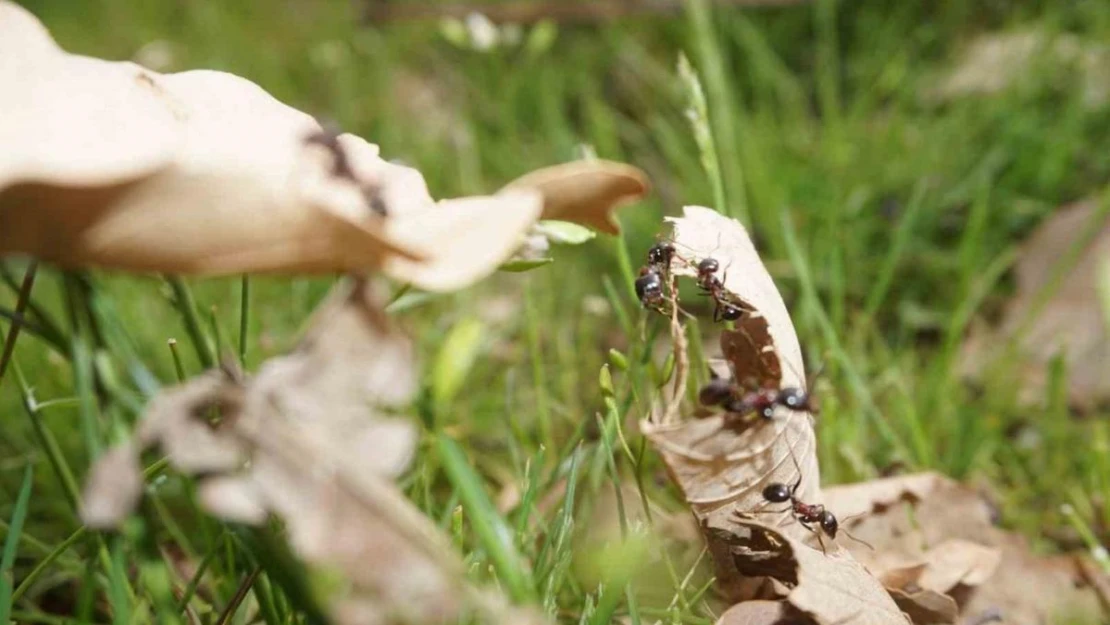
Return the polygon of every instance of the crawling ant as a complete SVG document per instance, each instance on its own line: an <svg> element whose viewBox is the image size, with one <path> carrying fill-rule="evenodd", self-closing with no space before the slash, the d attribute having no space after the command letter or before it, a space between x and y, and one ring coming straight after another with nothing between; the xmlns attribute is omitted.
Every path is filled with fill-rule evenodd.
<svg viewBox="0 0 1110 625"><path fill-rule="evenodd" d="M730 381L722 378L713 378L699 392L699 402L704 406L720 406L730 413L745 415L756 411L763 419L774 419L774 409L778 406L797 412L808 412L816 415L819 410L812 397L805 389L794 387L775 389L766 388L746 392L738 398L735 394L735 387Z"/></svg>
<svg viewBox="0 0 1110 625"><path fill-rule="evenodd" d="M352 166L345 149L338 141L339 135L338 131L329 127L324 127L307 135L304 139L304 143L319 145L327 149L333 158L332 175L336 177L348 180L359 186L367 204L373 212L383 217L388 216L388 211L384 200L381 196L379 187L374 184L365 184L360 181Z"/></svg>
<svg viewBox="0 0 1110 625"><path fill-rule="evenodd" d="M714 301L714 322L740 320L746 311L746 307L736 303L731 293L726 290L722 280L716 276L720 266L716 259L709 257L700 261L696 267L697 273L696 282L702 292L712 297Z"/></svg>
<svg viewBox="0 0 1110 625"><path fill-rule="evenodd" d="M660 241L650 248L647 255L648 264L641 268L639 275L634 284L636 294L643 306L661 312L664 300L663 292L665 279L669 275L671 262L676 253L674 245L668 241Z"/></svg>
<svg viewBox="0 0 1110 625"><path fill-rule="evenodd" d="M772 511L762 511L780 513L789 511L798 523L816 535L823 553L827 553L821 535L821 531L832 540L835 540L840 529L837 517L822 504L809 504L796 499L796 492L802 481L801 471L794 457L795 466L798 470L798 479L790 486L783 483L772 483L765 487L762 492L763 499L770 503L790 503L790 508L786 510ZM844 534L853 540L873 549L872 545L853 536L844 529ZM815 529L814 524L820 527Z"/></svg>
<svg viewBox="0 0 1110 625"><path fill-rule="evenodd" d="M676 252L675 246L669 241L659 241L648 250L648 264L664 272L669 271L672 260L675 256Z"/></svg>
<svg viewBox="0 0 1110 625"><path fill-rule="evenodd" d="M659 269L652 264L641 269L640 274L634 284L636 294L644 307L653 309L660 310L663 304L664 299L663 294L663 278Z"/></svg>

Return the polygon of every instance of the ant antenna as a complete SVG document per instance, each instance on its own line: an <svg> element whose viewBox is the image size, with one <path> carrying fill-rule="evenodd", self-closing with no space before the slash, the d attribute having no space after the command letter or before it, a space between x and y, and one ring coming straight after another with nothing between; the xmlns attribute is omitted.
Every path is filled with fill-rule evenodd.
<svg viewBox="0 0 1110 625"><path fill-rule="evenodd" d="M874 552L875 547L868 542L856 537L845 529L841 528L840 531L842 533L852 540L865 546Z"/></svg>
<svg viewBox="0 0 1110 625"><path fill-rule="evenodd" d="M856 537L847 530L843 525L852 520L853 519L865 516L868 512L864 511L850 516L841 521L842 527L840 528L840 532L845 534L849 538L867 547L873 551L876 549L868 542Z"/></svg>

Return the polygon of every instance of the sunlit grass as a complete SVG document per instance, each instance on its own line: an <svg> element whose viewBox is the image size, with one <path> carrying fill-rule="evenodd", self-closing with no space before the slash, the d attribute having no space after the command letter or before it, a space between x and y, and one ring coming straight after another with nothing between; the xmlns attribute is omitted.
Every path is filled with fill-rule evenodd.
<svg viewBox="0 0 1110 625"><path fill-rule="evenodd" d="M635 303L629 284L664 215L685 204L722 204L748 222L788 302L810 365L825 362L819 435L823 480L832 483L873 477L895 465L988 481L1001 496L1004 523L1051 547L1096 544L1110 518L1105 427L1071 418L1053 397L1041 413L1016 408L1013 384L1001 379L974 394L959 381L959 344L973 316L994 310L1005 294L1016 241L1058 204L1102 192L1110 170L1108 114L1082 107L1078 88L1052 76L1031 75L1019 88L990 97L933 105L922 94L970 34L989 28L1021 25L1073 30L1098 41L1110 36L1110 5L1096 2L1023 4L1004 16L955 1L924 7L830 2L758 12L711 11L698 2L684 18L563 29L545 53L464 51L444 41L430 24L368 28L355 25L349 3L138 3L106 0L82 5L28 2L69 50L125 59L153 39L169 41L173 70L211 66L245 75L293 105L337 121L423 171L436 197L489 191L532 167L578 158L581 144L647 169L655 181L655 199L621 213L624 236L558 252L555 264L525 274L503 274L459 296L402 296L394 310L418 338L428 376L427 400L412 411L427 427L418 464L402 481L408 495L454 537L471 574L568 621L607 622L608 615L707 624L704 568L691 575L699 547L650 554L664 564L642 578L616 569L599 582L576 562L591 512L616 483L639 484L638 498L618 500L622 519L650 504L680 511L679 499L630 425L646 410L663 364L649 343L662 330ZM330 279L251 278L247 300L240 278L200 281L103 275L74 276L40 268L28 325L0 387L0 541L15 584L10 609L19 622L67 622L52 611L99 623L156 613L175 623L187 607L211 623L248 580L253 603L271 625L312 613L311 583L273 535L228 528L199 514L190 484L171 474L149 474L152 505L119 537L85 532L74 513L74 491L97 450L126 437L149 394L228 355L245 354L248 368L291 346L303 321L329 288ZM688 56L705 89L705 131L715 147L711 168L687 118L691 92L676 70L680 52ZM24 264L10 262L0 292L0 313L13 313ZM182 579L156 545L172 543L207 574ZM518 504L506 514L493 505L505 492L518 491ZM469 354L456 360L440 354L441 345L463 342ZM1018 425L1037 433L1029 446L1011 439ZM603 392L597 373L607 361L613 386ZM29 504L20 504L28 465L33 467ZM494 304L508 305L512 314L491 317Z"/></svg>

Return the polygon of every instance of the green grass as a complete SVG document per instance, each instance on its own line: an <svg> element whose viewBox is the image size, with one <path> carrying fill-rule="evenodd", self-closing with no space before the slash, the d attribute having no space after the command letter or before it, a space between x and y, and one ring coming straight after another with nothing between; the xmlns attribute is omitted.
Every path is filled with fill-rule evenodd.
<svg viewBox="0 0 1110 625"><path fill-rule="evenodd" d="M174 70L206 66L246 75L280 98L381 144L384 155L419 166L437 197L487 192L531 168L576 158L585 143L600 157L628 161L648 170L658 191L649 202L621 213L624 237L556 250L556 262L532 272L500 275L457 296L403 295L393 308L420 341L430 399L413 409L427 429L418 464L401 482L411 499L452 535L470 574L569 622L606 622L610 613L640 622L710 623L697 545L681 544L620 553L638 566L623 571L591 564L592 512L615 504L623 521L642 515L645 501L676 512L681 502L630 423L644 413L665 363L654 361L649 339L663 331L631 298L631 279L663 216L686 204L712 204L746 219L790 307L809 362L825 361L819 436L823 481L833 483L872 478L896 463L990 483L999 492L1004 522L1047 550L1106 542L1110 513L1108 433L1098 419L1074 420L1051 388L1043 412L1017 408L1012 380L992 380L978 393L965 388L956 374L960 342L974 316L995 314L1008 291L1015 243L1060 203L1105 193L1110 174L1110 110L1086 110L1073 80L1046 67L1000 95L931 105L921 95L976 32L1029 27L1072 32L1094 42L1110 38L1110 5L1103 2L1001 2L986 9L964 0L897 4L869 0L751 11L718 11L696 1L681 20L640 19L588 27L563 27L548 50L475 52L456 49L429 23L359 28L347 2L141 3L105 0L83 3L27 2L68 50L125 59L153 39L172 43ZM0 544L12 544L13 618L22 623L179 621L186 607L211 624L252 578L248 598L268 624L313 621L312 585L276 536L224 527L197 511L190 482L152 467L150 505L117 537L84 531L74 515L74 489L98 451L126 437L150 393L212 363L219 353L242 354L248 369L286 349L332 282L325 279L234 278L200 281L59 272L40 267L25 327L0 390ZM703 84L707 136L699 139L687 116L692 92L676 70L680 53L689 57ZM6 262L0 312L14 311L24 264ZM203 579L182 578L157 547L171 544L180 557L206 565ZM604 499L615 483L640 484L636 498ZM491 503L515 488L520 504L503 516ZM1032 446L1013 440L1019 426L1037 432ZM608 302L608 313L585 312L585 298ZM612 389L601 389L597 372L608 361ZM494 304L513 312L491 321ZM621 523L625 535L636 538L636 524Z"/></svg>

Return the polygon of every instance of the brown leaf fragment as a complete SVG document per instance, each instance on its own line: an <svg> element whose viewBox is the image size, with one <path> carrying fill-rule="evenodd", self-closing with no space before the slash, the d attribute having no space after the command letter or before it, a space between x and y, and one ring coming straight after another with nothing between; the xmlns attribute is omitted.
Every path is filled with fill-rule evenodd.
<svg viewBox="0 0 1110 625"><path fill-rule="evenodd" d="M155 399L137 434L136 445L166 448L178 469L198 475L200 503L218 517L245 523L261 523L271 514L282 520L295 553L314 569L339 574L342 584L329 586L323 598L336 623L456 622L472 609L490 615L502 608L467 587L465 571L446 537L390 481L408 466L419 433L410 422L382 414L383 408L407 404L416 387L412 346L383 313L368 281L354 278L341 284L315 315L299 346L289 354L267 361L252 379L228 369L208 373ZM114 502L95 478L85 507L116 523L130 506ZM93 474L111 477L119 471L108 456ZM195 444L211 445L220 452L209 456L186 447ZM135 449L121 455L133 461Z"/></svg>
<svg viewBox="0 0 1110 625"><path fill-rule="evenodd" d="M855 625L905 623L906 619L884 588L857 562L846 551L821 552L784 533L782 527L770 527L757 521L737 519L735 528L743 531L736 532L731 551L735 559L739 560L758 555L768 563L778 563L763 570L788 586L786 599L794 608L811 616L818 624L851 624ZM769 557L765 552L774 550L777 544L777 556Z"/></svg>
<svg viewBox="0 0 1110 625"><path fill-rule="evenodd" d="M508 183L502 191L521 189L536 189L542 194L542 219L567 221L589 226L608 234L619 234L619 226L611 213L621 206L639 200L647 194L650 188L646 175L639 169L625 164L599 160L585 160L538 169Z"/></svg>
<svg viewBox="0 0 1110 625"><path fill-rule="evenodd" d="M930 625L954 623L958 613L958 607L955 600L950 596L930 590L922 589L913 592L897 589L889 589L889 593L899 608L907 615L914 625Z"/></svg>
<svg viewBox="0 0 1110 625"><path fill-rule="evenodd" d="M755 600L738 603L732 606L717 619L716 625L809 625L815 622L806 615L798 613L787 603L783 601Z"/></svg>
<svg viewBox="0 0 1110 625"><path fill-rule="evenodd" d="M996 329L974 331L964 345L962 371L967 377L976 378L990 374L993 367L1003 367L1000 373L1010 380L1020 377L1021 401L1034 403L1043 397L1050 364L1059 354L1067 365L1068 402L1078 410L1090 410L1110 400L1110 377L1104 374L1110 366L1110 340L1097 288L1100 264L1110 257L1110 221L1095 199L1060 208L1047 218L1021 246L1015 269L1017 288ZM1077 251L1079 256L1071 269L1059 275L1062 265ZM998 347L1008 345L1009 341L1016 341L1016 353ZM1016 359L1017 371L1006 369Z"/></svg>
<svg viewBox="0 0 1110 625"><path fill-rule="evenodd" d="M928 566L917 582L923 588L942 593L948 592L958 584L969 586L976 586L982 584L994 574L1003 555L999 549L966 540L954 539L942 542L923 554Z"/></svg>
<svg viewBox="0 0 1110 625"><path fill-rule="evenodd" d="M116 527L130 514L139 501L143 486L143 477L136 450L129 442L110 449L96 462L87 478L80 511L82 522L92 529L108 529Z"/></svg>
<svg viewBox="0 0 1110 625"><path fill-rule="evenodd" d="M253 480L238 476L217 476L204 480L198 488L198 497L202 506L211 513L226 520L251 525L261 525L268 517L265 499Z"/></svg>
<svg viewBox="0 0 1110 625"><path fill-rule="evenodd" d="M922 589L947 594L956 601L964 622L981 614L1000 613L1004 624L1030 625L1070 618L1092 622L1104 620L1108 615L1096 587L1108 580L1098 571L1093 582L1074 556L1039 556L1032 553L1024 539L994 527L992 507L979 492L935 473L926 473L826 489L826 503L867 513L841 525L874 546L875 552L847 543L854 556L883 579L898 577L907 583L899 589L911 595ZM906 581L906 573L895 568L915 560L920 568L918 578Z"/></svg>

